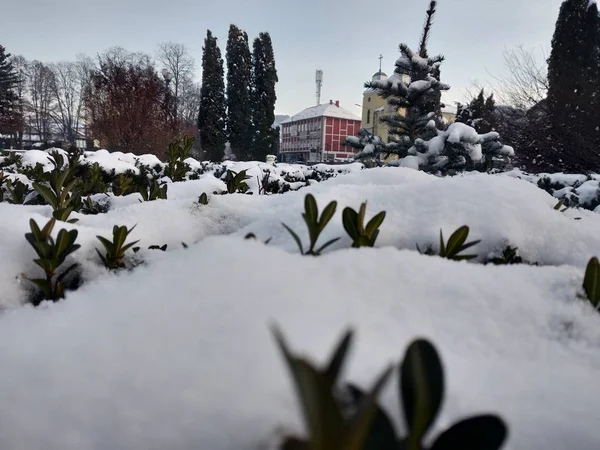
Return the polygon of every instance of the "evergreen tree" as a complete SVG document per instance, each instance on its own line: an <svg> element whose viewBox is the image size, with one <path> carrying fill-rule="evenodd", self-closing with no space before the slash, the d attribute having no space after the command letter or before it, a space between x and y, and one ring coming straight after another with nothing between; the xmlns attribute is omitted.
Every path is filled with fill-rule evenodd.
<svg viewBox="0 0 600 450"><path fill-rule="evenodd" d="M272 127L275 119L275 106L276 98L275 85L278 80L272 44L269 33L260 33L253 43L253 90L252 94L253 106L253 127L252 158L259 161L264 161L267 154L271 153L276 134Z"/></svg>
<svg viewBox="0 0 600 450"><path fill-rule="evenodd" d="M482 88L478 95L466 106L459 104L457 112L456 122L464 123L474 128L479 133L487 133L495 129L495 101L492 93L489 97L485 98L484 88L483 90Z"/></svg>
<svg viewBox="0 0 600 450"><path fill-rule="evenodd" d="M251 69L252 64L247 33L232 24L230 26L226 51L227 67L227 132L232 152L240 159L249 159L252 140L252 116L251 93L252 78Z"/></svg>
<svg viewBox="0 0 600 450"><path fill-rule="evenodd" d="M19 100L16 91L17 84L19 83L19 77L11 62L10 55L3 46L0 45L0 134L15 134L17 130L20 119Z"/></svg>
<svg viewBox="0 0 600 450"><path fill-rule="evenodd" d="M202 149L207 152L208 159L212 161L221 161L224 155L226 140L225 124L226 120L226 108L223 60L217 42L217 38L212 35L211 31L207 30L203 51L203 64L202 83L200 95L200 107L198 119L198 125Z"/></svg>
<svg viewBox="0 0 600 450"><path fill-rule="evenodd" d="M589 0L565 0L561 7L552 42L552 49L548 63L548 107L550 122L550 133L554 147L553 152L557 161L562 161L571 169L597 169L600 162L597 148L600 143L600 131L598 127L598 96L600 96L600 37L600 22L597 5Z"/></svg>

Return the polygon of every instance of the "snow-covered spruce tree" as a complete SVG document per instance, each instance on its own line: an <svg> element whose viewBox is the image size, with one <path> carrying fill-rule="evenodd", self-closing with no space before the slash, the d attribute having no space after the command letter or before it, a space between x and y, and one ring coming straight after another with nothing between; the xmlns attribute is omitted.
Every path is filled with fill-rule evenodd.
<svg viewBox="0 0 600 450"><path fill-rule="evenodd" d="M552 48L548 64L548 111L550 120L548 134L550 138L546 156L555 160L556 168L566 170L598 170L600 163L598 148L600 144L600 51L600 21L597 4L591 0L565 0L561 7L552 42Z"/></svg>
<svg viewBox="0 0 600 450"><path fill-rule="evenodd" d="M232 24L230 26L226 50L227 70L227 133L232 152L239 159L247 159L251 156L250 151L252 140L252 116L251 93L252 78L251 71L252 62L247 33Z"/></svg>
<svg viewBox="0 0 600 450"><path fill-rule="evenodd" d="M7 53L4 47L0 45L0 134L13 134L17 131L20 120L19 100L15 90L19 81L19 77L10 60L11 54Z"/></svg>
<svg viewBox="0 0 600 450"><path fill-rule="evenodd" d="M209 160L217 162L222 160L226 142L226 133L225 129L226 113L223 61L217 42L217 38L212 35L211 31L207 30L203 52L203 64L201 94L198 124L201 145Z"/></svg>
<svg viewBox="0 0 600 450"><path fill-rule="evenodd" d="M390 163L419 169L438 174L450 174L463 170L501 168L507 161L507 157L513 154L513 149L500 143L498 133L493 132L480 135L475 129L464 124L453 124L445 131L439 130L441 123L441 92L449 89L449 86L440 82L439 77L443 56L428 57L426 47L436 4L433 0L429 8L420 47L419 53L415 53L405 44L400 45L401 56L396 62L396 68L393 76L386 80L380 80L367 83L365 87L373 89L393 107L396 113L382 117L381 121L387 124L389 129L389 143L384 143L376 136L364 134L359 138L349 138L346 143L361 150L357 155L357 159L373 158L380 154L396 154L399 159Z"/></svg>
<svg viewBox="0 0 600 450"><path fill-rule="evenodd" d="M266 156L271 153L274 141L277 137L275 131L272 127L275 120L275 109L276 95L275 86L278 80L272 43L269 33L260 33L253 43L253 72L252 100L253 108L253 127L252 158L259 161L265 161Z"/></svg>
<svg viewBox="0 0 600 450"><path fill-rule="evenodd" d="M474 128L479 133L486 133L495 130L495 124L496 120L495 115L495 101L492 94L486 98L485 97L484 89L481 89L478 95L467 105L458 104L456 122L464 123Z"/></svg>

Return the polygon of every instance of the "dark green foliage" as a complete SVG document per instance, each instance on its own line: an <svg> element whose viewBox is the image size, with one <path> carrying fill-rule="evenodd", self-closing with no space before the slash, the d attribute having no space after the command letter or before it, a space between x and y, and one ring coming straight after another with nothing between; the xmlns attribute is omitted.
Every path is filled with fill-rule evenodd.
<svg viewBox="0 0 600 450"><path fill-rule="evenodd" d="M343 337L333 353L327 366L319 369L306 360L291 353L280 331L274 327L273 332L290 371L301 406L306 428L309 434L309 441L304 441L297 438L289 438L284 444L283 448L290 449L323 450L362 450L378 408L376 400L391 373L391 366L379 376L369 394L365 395L355 411L350 415L344 414L344 409L334 394L333 390L339 378L352 338L352 332L348 331Z"/></svg>
<svg viewBox="0 0 600 450"><path fill-rule="evenodd" d="M94 202L90 196L82 200L82 204L81 208L80 213L87 215L95 215L108 212L110 205L108 201L103 203L99 202Z"/></svg>
<svg viewBox="0 0 600 450"><path fill-rule="evenodd" d="M124 196L133 193L135 189L134 179L124 174L120 174L114 181L112 184L112 193L116 196Z"/></svg>
<svg viewBox="0 0 600 450"><path fill-rule="evenodd" d="M34 182L33 187L46 201L53 209L53 217L61 221L67 221L73 224L77 219L68 220L68 218L81 202L81 195L77 192L72 192L77 181L74 177L74 172L77 164L75 160L69 161L68 167L64 167L64 159L59 153L55 153L52 162L55 166L54 170L50 173L49 186L41 183Z"/></svg>
<svg viewBox="0 0 600 450"><path fill-rule="evenodd" d="M249 157L248 151L252 140L252 115L251 92L252 81L251 68L252 64L247 33L232 24L229 30L226 52L227 68L227 133L232 152L239 159L245 159Z"/></svg>
<svg viewBox="0 0 600 450"><path fill-rule="evenodd" d="M155 180L150 183L149 187L143 186L139 186L139 193L141 194L143 201L153 201L159 199L167 200L167 184L161 185Z"/></svg>
<svg viewBox="0 0 600 450"><path fill-rule="evenodd" d="M271 153L276 139L276 131L272 127L275 120L276 85L278 78L270 34L262 32L254 41L253 45L252 72L253 83L252 87L253 121L252 158L257 161L265 161L267 155Z"/></svg>
<svg viewBox="0 0 600 450"><path fill-rule="evenodd" d="M95 161L91 166L87 166L83 172L77 175L77 182L74 187L82 196L87 196L100 193L106 193L108 188L103 179L102 171L99 164Z"/></svg>
<svg viewBox="0 0 600 450"><path fill-rule="evenodd" d="M222 160L227 139L226 132L226 106L223 61L217 42L217 38L212 35L211 31L207 29L207 34L204 44L202 62L203 69L200 105L198 120L198 126L202 150L205 151L209 160L217 162Z"/></svg>
<svg viewBox="0 0 600 450"><path fill-rule="evenodd" d="M440 411L445 395L445 383L443 365L435 347L428 340L418 339L410 344L399 366L398 392L405 422L406 436L399 436L389 415L377 403L377 398L391 373L391 368L386 369L378 378L370 392L365 393L355 385L348 385L350 406L343 407L335 394L341 371L350 348L353 334L351 330L344 334L326 367L318 368L308 361L291 353L280 331L274 328L274 335L288 365L302 409L306 429L309 435L307 440L291 436L286 438L281 448L288 450L427 450L454 450L458 449L499 450L507 437L507 427L499 417L492 415L474 416L457 422L437 436L429 447L425 446L424 439L430 431Z"/></svg>
<svg viewBox="0 0 600 450"><path fill-rule="evenodd" d="M462 252L471 247L476 245L481 241L479 240L466 243L469 232L469 226L462 226L455 231L450 237L446 244L444 241L442 230L440 230L440 246L439 253L437 253L430 247L422 253L430 255L437 255L441 257L457 261L465 260L469 260L477 258L477 255L461 255ZM417 249L421 251L418 246L417 244Z"/></svg>
<svg viewBox="0 0 600 450"><path fill-rule="evenodd" d="M247 175L247 169L243 170L238 173L228 169L225 175L225 181L227 188L227 193L231 194L236 193L246 193L249 188L245 181L251 177Z"/></svg>
<svg viewBox="0 0 600 450"><path fill-rule="evenodd" d="M206 193L202 193L199 197L198 199L198 203L202 205L208 205L208 197Z"/></svg>
<svg viewBox="0 0 600 450"><path fill-rule="evenodd" d="M523 262L522 258L518 255L518 248L514 248L509 245L502 251L500 256L492 258L489 262L495 265L505 265L522 264Z"/></svg>
<svg viewBox="0 0 600 450"><path fill-rule="evenodd" d="M30 221L30 226L31 232L24 235L27 240L37 253L38 258L33 261L44 270L45 278L28 279L33 283L41 290L43 296L39 298L37 296L33 301L35 307L43 300L49 300L56 301L64 297L65 287L65 277L77 267L75 263L64 270L57 276L57 272L68 256L81 247L75 243L78 234L77 230L72 230L68 231L64 229L60 229L55 242L51 235L57 219L52 218L41 230L37 224L32 218Z"/></svg>
<svg viewBox="0 0 600 450"><path fill-rule="evenodd" d="M167 250L168 245L166 244L165 244L161 246L157 245L153 245L149 247L148 248L148 249L153 250L160 250L164 252Z"/></svg>
<svg viewBox="0 0 600 450"><path fill-rule="evenodd" d="M21 205L26 204L27 198L32 191L27 184L25 184L18 180L12 181L7 179L6 184L6 188L8 195L6 199L8 203ZM1 182L0 184L0 191L1 189ZM0 199L1 202L1 196Z"/></svg>
<svg viewBox="0 0 600 450"><path fill-rule="evenodd" d="M587 297L590 302L595 309L599 309L600 305L600 261L595 257L590 259L586 268L583 285L584 290Z"/></svg>
<svg viewBox="0 0 600 450"><path fill-rule="evenodd" d="M566 205L563 209L564 204L565 206L566 198L561 198L558 203L554 206L554 210L561 211L559 212L564 212L570 208L567 206Z"/></svg>
<svg viewBox="0 0 600 450"><path fill-rule="evenodd" d="M0 172L0 202L4 201L4 195L3 186L8 180L8 176L3 173L4 172Z"/></svg>
<svg viewBox="0 0 600 450"><path fill-rule="evenodd" d="M16 134L21 127L22 119L22 114L20 106L20 100L17 94L16 89L19 82L19 76L10 59L11 54L6 52L6 49L0 45L0 134L11 135Z"/></svg>
<svg viewBox="0 0 600 450"><path fill-rule="evenodd" d="M485 93L483 87L477 96L478 97L473 98L469 104L465 106L460 104L458 106L456 122L464 123L474 128L478 133L483 134L495 130L495 124L496 120L495 115L495 101L492 94L485 99Z"/></svg>
<svg viewBox="0 0 600 450"><path fill-rule="evenodd" d="M166 155L167 157L167 166L165 170L165 175L169 177L172 181L176 182L185 180L186 175L190 168L188 164L184 162L189 156L195 140L195 138L186 135L182 140L176 140L170 144Z"/></svg>
<svg viewBox="0 0 600 450"><path fill-rule="evenodd" d="M302 216L307 226L310 243L309 248L305 251L302 243L298 235L290 228L286 225L282 224L292 236L297 244L301 254L306 255L318 256L326 248L340 239L340 238L331 239L317 249L315 248L320 235L335 213L337 205L336 201L330 202L324 209L320 217L316 201L312 194L305 195L305 211Z"/></svg>
<svg viewBox="0 0 600 450"><path fill-rule="evenodd" d="M49 182L50 177L50 173L44 171L44 166L40 163L36 163L34 167L30 167L30 166L19 169L19 172L27 177L31 181L40 183Z"/></svg>
<svg viewBox="0 0 600 450"><path fill-rule="evenodd" d="M600 145L600 98L598 94L600 90L600 18L596 4L587 0L566 0L562 4L552 40L552 48L548 63L548 86L547 109L550 121L548 132L551 138L547 140L548 149L546 159L553 157L551 162L565 170L581 170L597 166L600 162L600 158L597 150Z"/></svg>
<svg viewBox="0 0 600 450"><path fill-rule="evenodd" d="M101 236L97 236L98 240L104 245L105 252L104 256L96 247L96 251L107 269L112 270L125 268L125 261L124 263L125 252L136 244L140 240L125 244L125 242L128 236L135 228L135 226L128 230L126 226L115 226L113 228L113 239L111 241Z"/></svg>
<svg viewBox="0 0 600 450"><path fill-rule="evenodd" d="M385 211L378 213L367 223L366 228L364 225L366 209L366 202L361 204L358 212L347 206L343 211L342 216L344 228L353 241L352 247L356 248L363 247L373 247L379 234L379 229L386 215Z"/></svg>

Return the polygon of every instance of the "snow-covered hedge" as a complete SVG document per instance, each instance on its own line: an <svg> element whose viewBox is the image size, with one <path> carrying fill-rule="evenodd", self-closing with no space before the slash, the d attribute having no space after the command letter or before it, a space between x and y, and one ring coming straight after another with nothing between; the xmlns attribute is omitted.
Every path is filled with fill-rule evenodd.
<svg viewBox="0 0 600 450"><path fill-rule="evenodd" d="M52 216L51 206L0 203L0 305L6 309L0 315L0 442L3 448L88 449L119 448L137 449L204 448L213 450L274 449L284 433L304 434L288 374L267 326L275 320L294 346L321 362L342 329L351 324L358 330L357 345L345 378L366 387L387 363L398 361L408 342L420 335L432 340L440 350L447 376L447 396L434 433L461 417L482 412L496 412L509 424L507 449L584 450L600 446L597 421L600 410L600 314L578 296L587 260L600 253L600 216L588 211L555 211L556 199L526 180L478 173L444 179L404 167L360 170L360 166L311 168L277 165L279 177L305 177L331 170L350 172L284 195L212 195L225 186L213 173L226 167L238 172L247 166L259 176L263 173L261 163L229 163L198 173L198 179L168 184L168 199L140 203L138 194L112 197L106 214L72 214L76 224L58 223L56 229L78 230L78 248L66 263L79 263L82 286L59 303L20 308L32 286L24 277L39 276L33 249L24 238L31 218L42 225ZM308 240L302 215L306 193L314 195L320 208L336 199L338 208L319 239L341 238L318 257L303 257L282 222ZM108 273L94 249L101 247L96 235L110 236L114 225L136 226L128 239L140 241L136 258L145 262L129 272ZM343 207L357 208L367 200L367 220L380 211L387 212L374 248L353 249L341 221ZM468 251L479 256L469 264L420 254L415 247L438 246L440 229L446 237L465 223L471 228L470 240L482 240ZM540 264L503 266L480 264L509 246L517 248L523 260ZM382 402L394 422L401 423L395 385L383 391ZM148 246L168 244L167 252L148 250ZM197 203L202 192L208 193L208 205ZM250 231L259 239L243 240Z"/></svg>

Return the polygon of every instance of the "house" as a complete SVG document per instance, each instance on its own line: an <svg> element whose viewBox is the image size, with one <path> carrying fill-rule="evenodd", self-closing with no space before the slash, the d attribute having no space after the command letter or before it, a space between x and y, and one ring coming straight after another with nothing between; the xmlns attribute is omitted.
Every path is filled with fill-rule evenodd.
<svg viewBox="0 0 600 450"><path fill-rule="evenodd" d="M353 113L341 107L338 101L334 102L330 100L328 103L307 108L285 120L281 124L281 135L280 160L287 162L317 162L326 161L331 162L352 159L357 150L344 144L347 136L358 136L361 124L361 119Z"/></svg>

